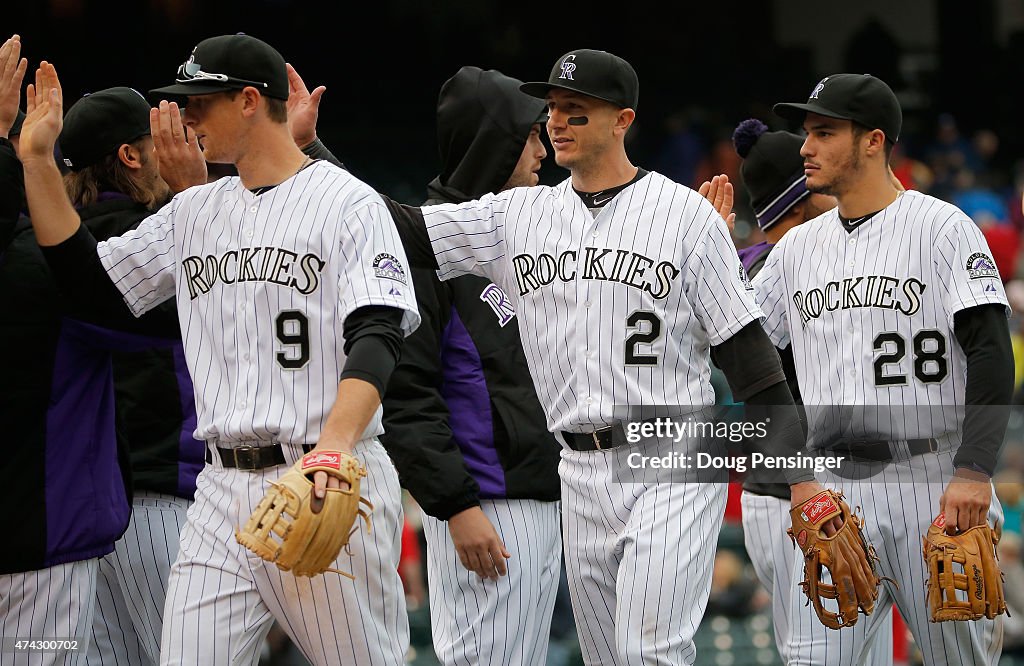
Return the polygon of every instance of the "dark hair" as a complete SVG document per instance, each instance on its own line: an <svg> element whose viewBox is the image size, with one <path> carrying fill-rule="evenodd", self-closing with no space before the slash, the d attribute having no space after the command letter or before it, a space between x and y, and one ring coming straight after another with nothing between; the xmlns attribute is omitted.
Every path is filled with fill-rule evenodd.
<svg viewBox="0 0 1024 666"><path fill-rule="evenodd" d="M74 205L84 207L96 203L101 192L114 191L127 195L132 200L149 208L154 208L163 202L157 200L157 193L147 189L132 176L131 171L119 158L120 146L116 152L107 155L98 163L84 168L79 171L72 171L65 174L63 178L66 192ZM143 144L150 136L144 136L128 144L140 150L144 162L149 159Z"/></svg>
<svg viewBox="0 0 1024 666"><path fill-rule="evenodd" d="M877 128L870 128L856 121L852 121L854 139L858 140L865 134ZM890 138L886 136L883 148L886 165L890 162L895 143ZM882 130L884 135L884 130Z"/></svg>

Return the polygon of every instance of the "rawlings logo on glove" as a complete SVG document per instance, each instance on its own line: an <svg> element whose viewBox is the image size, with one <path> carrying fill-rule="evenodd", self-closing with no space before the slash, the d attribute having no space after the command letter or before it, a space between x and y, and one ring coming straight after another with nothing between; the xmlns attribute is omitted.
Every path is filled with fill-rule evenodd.
<svg viewBox="0 0 1024 666"><path fill-rule="evenodd" d="M984 617L991 619L1006 612L1002 575L998 566L996 548L1000 535L999 530L992 530L988 524L976 526L956 535L948 535L945 530L945 517L943 512L933 522L923 540L923 553L929 577L926 583L931 622L979 620ZM956 596L959 590L967 598L962 601Z"/></svg>
<svg viewBox="0 0 1024 666"><path fill-rule="evenodd" d="M863 521L851 511L840 493L826 490L791 510L792 526L788 533L799 546L805 557L804 579L801 586L822 623L832 629L855 625L858 618L858 609L867 615L873 612L881 579L876 572L875 563L878 559L873 547L868 544L863 535ZM832 537L827 536L821 527L838 515L844 523ZM823 607L822 599L837 600L839 612L834 614ZM822 582L822 568L827 569L832 579L832 584Z"/></svg>
<svg viewBox="0 0 1024 666"><path fill-rule="evenodd" d="M271 482L268 492L241 529L236 531L236 541L267 561L275 563L282 570L309 577L330 571L354 578L349 574L330 567L340 554L342 548L347 546L357 517L362 516L370 532L370 517L361 505L372 511L373 505L359 494L360 480L367 472L355 457L345 453L329 451L308 453L276 482ZM320 470L350 485L347 489L327 488L321 511L314 513L311 508L314 486L309 476Z"/></svg>

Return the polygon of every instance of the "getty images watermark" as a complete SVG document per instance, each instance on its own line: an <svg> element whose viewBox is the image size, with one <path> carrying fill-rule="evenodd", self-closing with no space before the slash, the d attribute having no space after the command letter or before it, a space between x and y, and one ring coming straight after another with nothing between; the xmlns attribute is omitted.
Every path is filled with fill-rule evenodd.
<svg viewBox="0 0 1024 666"><path fill-rule="evenodd" d="M626 464L633 470L723 470L741 473L758 469L772 470L805 469L818 473L840 468L845 457L841 456L810 456L798 452L794 455L770 455L755 451L745 455L731 455L720 452L703 451L698 448L681 451L660 449L653 453L633 451L626 454ZM758 422L742 421L706 421L687 416L683 421L664 416L645 421L628 423L624 426L626 442L633 445L652 440L677 444L684 441L713 441L734 444L767 438L770 418Z"/></svg>

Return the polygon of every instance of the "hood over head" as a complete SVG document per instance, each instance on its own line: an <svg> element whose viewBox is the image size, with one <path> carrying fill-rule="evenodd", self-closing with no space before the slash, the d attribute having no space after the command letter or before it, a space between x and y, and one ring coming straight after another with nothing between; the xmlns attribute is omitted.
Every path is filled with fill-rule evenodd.
<svg viewBox="0 0 1024 666"><path fill-rule="evenodd" d="M519 89L522 82L497 71L465 66L445 82L440 91L437 110L437 131L441 164L440 174L428 186L430 200L461 202L499 191L513 173L533 124L546 122L546 102L523 93Z"/></svg>

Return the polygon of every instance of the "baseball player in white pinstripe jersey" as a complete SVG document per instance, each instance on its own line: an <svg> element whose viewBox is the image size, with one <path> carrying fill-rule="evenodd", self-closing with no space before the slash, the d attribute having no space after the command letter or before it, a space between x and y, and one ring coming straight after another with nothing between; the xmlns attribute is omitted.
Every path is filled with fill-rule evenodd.
<svg viewBox="0 0 1024 666"><path fill-rule="evenodd" d="M863 507L867 539L878 549L880 573L899 584L884 584L874 612L849 629L829 631L817 619L797 586L790 591L790 640L785 653L789 664L861 664L866 646L895 602L928 664L996 664L1001 648L1001 620L930 623L924 587L926 573L921 551L922 535L943 511L948 531L1001 520L1001 510L989 481L1007 423L1013 368L1006 316L1008 303L989 249L978 227L956 207L915 191L900 192L892 183L886 163L903 123L899 102L886 84L870 75L838 74L819 81L805 104L776 104L776 113L803 123L807 136L801 148L808 190L836 196L839 207L788 232L773 250L755 280L758 300L767 316L764 327L778 348L791 347L810 428L809 444L847 456L853 465L819 475L821 483L843 490L851 506ZM802 557L794 557L794 579L801 578Z"/></svg>
<svg viewBox="0 0 1024 666"><path fill-rule="evenodd" d="M791 229L835 207L837 202L833 196L808 191L800 149L804 138L786 131L769 131L765 124L754 118L741 122L733 134L734 147L742 158L741 175L759 226L767 241L740 250L739 255L751 280L756 277L772 249ZM795 584L791 565L794 543L786 533L790 523L790 494L788 484L782 482L775 471L752 467L745 477L741 496L744 543L759 580L772 597L772 619L777 647L781 652L785 649L789 636L788 616L791 590ZM873 641L866 664L881 666L893 663L893 633L890 613L883 621ZM726 219L732 214L730 197L717 195L728 181L727 176L718 176L700 189ZM791 350L781 350L782 363L792 395L797 403L801 401Z"/></svg>
<svg viewBox="0 0 1024 666"><path fill-rule="evenodd" d="M522 91L548 100L547 128L558 164L569 169L572 177L554 187L515 188L468 203L423 207L425 229L443 279L470 272L487 277L508 293L516 310L526 356L550 429L562 443L563 538L572 599L586 664L693 664L696 656L692 638L708 599L713 555L725 505L726 485L719 483L661 483L621 463L631 414L640 408L664 408L685 415L713 404L709 356L714 353L738 395L752 403L790 405L775 423L780 437L801 438L799 422L777 358L759 325L759 315L723 219L700 194L630 164L623 139L635 116L639 79L625 60L604 51L576 50L558 59L547 82L525 84ZM428 240L403 224L407 247L418 259ZM818 489L811 483L794 485L795 494Z"/></svg>
<svg viewBox="0 0 1024 666"><path fill-rule="evenodd" d="M131 233L96 246L63 193L51 150L60 124L60 91L53 65L42 63L32 90L22 141L27 194L39 241L56 273L79 277L60 280L66 290L92 289L102 296L116 286L118 304L138 314L176 296L187 362L196 386L197 438L208 441L207 464L200 476L168 587L161 650L161 664L257 663L262 640L275 618L313 664L402 664L408 644L408 625L397 567L402 515L397 474L376 437L381 431L380 396L395 363L403 335L419 324L413 290L406 274L403 247L383 202L373 190L336 166L308 158L295 146L286 124L287 75L284 59L270 46L245 34L204 39L178 71L177 84L153 92L186 102L187 135L177 123L173 134L212 161L235 164L240 176L185 190ZM372 533L358 531L334 566L355 575L355 581L333 575L299 579L251 555L235 541L234 532L265 494L266 486L307 451L352 451L369 470L361 491L374 504ZM318 472L314 480L317 497L339 484ZM177 105L161 101L160 112L168 123L177 116Z"/></svg>

